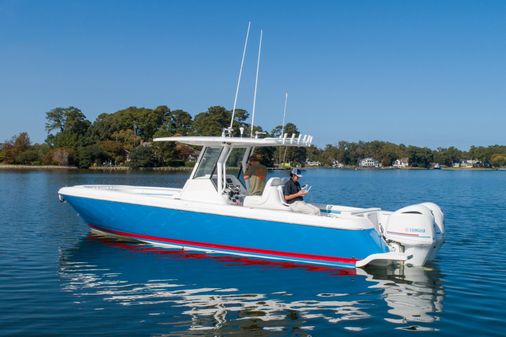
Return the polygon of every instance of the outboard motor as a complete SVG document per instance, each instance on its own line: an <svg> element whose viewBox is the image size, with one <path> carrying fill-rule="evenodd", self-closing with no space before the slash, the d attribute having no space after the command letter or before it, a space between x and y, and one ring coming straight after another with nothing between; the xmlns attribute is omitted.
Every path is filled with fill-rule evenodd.
<svg viewBox="0 0 506 337"><path fill-rule="evenodd" d="M407 253L411 257L405 262L409 265L418 266L422 266L428 261L433 259L442 244L444 240L444 215L440 207L433 203L427 203L429 202L408 206L398 210L389 215L384 226L384 236L390 247L394 250Z"/></svg>

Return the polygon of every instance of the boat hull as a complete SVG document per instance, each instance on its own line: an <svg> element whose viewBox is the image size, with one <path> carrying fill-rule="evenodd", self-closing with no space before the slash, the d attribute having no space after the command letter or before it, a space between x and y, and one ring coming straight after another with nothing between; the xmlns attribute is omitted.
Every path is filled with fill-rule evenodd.
<svg viewBox="0 0 506 337"><path fill-rule="evenodd" d="M352 230L347 229L311 226L307 225L197 212L177 209L66 195L65 200L72 205L91 228L100 231L158 245L211 252L315 264L355 268L356 262L372 254L384 253L390 251L374 228Z"/></svg>

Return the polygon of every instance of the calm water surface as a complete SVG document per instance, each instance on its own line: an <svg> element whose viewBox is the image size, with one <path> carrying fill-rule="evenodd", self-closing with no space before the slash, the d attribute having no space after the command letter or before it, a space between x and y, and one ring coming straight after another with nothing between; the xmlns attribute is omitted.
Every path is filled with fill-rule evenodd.
<svg viewBox="0 0 506 337"><path fill-rule="evenodd" d="M167 250L92 235L70 205L58 203L57 192L60 186L80 184L126 184L164 186L182 186L187 174L120 174L34 171L28 172L0 171L0 335L53 335L219 336L226 335L257 336L377 336L384 333L393 336L506 336L506 172L434 171L355 171L318 169L306 171L303 181L313 185L309 200L365 207L377 206L386 209L396 209L411 203L433 201L441 205L446 214L447 240L435 262L423 269L360 271L318 268Z"/></svg>

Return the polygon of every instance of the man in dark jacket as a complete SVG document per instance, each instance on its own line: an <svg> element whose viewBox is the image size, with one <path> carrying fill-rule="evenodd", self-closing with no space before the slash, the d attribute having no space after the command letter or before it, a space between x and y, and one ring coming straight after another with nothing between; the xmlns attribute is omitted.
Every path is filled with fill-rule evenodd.
<svg viewBox="0 0 506 337"><path fill-rule="evenodd" d="M292 169L290 173L290 180L286 182L283 188L283 192L285 200L289 205L292 211L307 214L319 215L320 213L319 208L303 201L303 198L310 190L302 189L300 185L299 180L302 176L299 169Z"/></svg>

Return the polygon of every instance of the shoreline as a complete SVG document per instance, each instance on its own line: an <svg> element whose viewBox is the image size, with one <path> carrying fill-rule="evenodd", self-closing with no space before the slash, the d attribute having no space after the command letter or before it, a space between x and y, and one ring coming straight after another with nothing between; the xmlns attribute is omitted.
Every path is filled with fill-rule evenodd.
<svg viewBox="0 0 506 337"><path fill-rule="evenodd" d="M73 166L44 165L22 165L0 164L0 170L21 170L19 171L28 170L61 170L84 171L116 171L120 172L133 171L151 171L174 172L184 172L191 171L194 167L187 167L183 166L179 167L150 167L134 169L124 166L117 166L111 167L103 166L84 168L80 168Z"/></svg>
<svg viewBox="0 0 506 337"><path fill-rule="evenodd" d="M133 169L126 166L115 166L111 167L103 166L99 166L95 167L91 167L87 169L82 169L80 170L99 171L118 171L122 172L133 171L151 171L174 172L186 172L191 171L194 167L187 167L183 166L179 167L172 167L168 166L164 167L145 167Z"/></svg>
<svg viewBox="0 0 506 337"><path fill-rule="evenodd" d="M455 168L451 167L436 169L432 168L414 167L397 168L393 167L370 167L348 166L342 167L320 166L311 166L307 167L296 167L303 170L320 169L326 169L347 170L368 171L366 170L375 171L395 170L404 171L419 171L424 170L437 171L441 171L445 170L450 171L505 171L506 168ZM290 170L283 168L270 168L268 169L281 170Z"/></svg>
<svg viewBox="0 0 506 337"><path fill-rule="evenodd" d="M20 165L4 164L0 164L0 170L54 170L79 170L79 168L74 166L69 166L47 165Z"/></svg>
<svg viewBox="0 0 506 337"><path fill-rule="evenodd" d="M0 164L0 170L62 170L85 171L115 171L119 172L136 171L174 172L188 172L194 169L191 167L183 166L177 167L172 167L168 166L162 167L149 167L133 169L126 166L99 166L86 168L80 168L73 166L43 165L22 165ZM350 166L340 168L323 166L317 167L313 166L303 167L299 169L319 169L354 170L379 170L377 171L386 170L412 170L457 171L505 171L506 168L457 168L449 167L438 169L413 167L405 168L381 167L383 168L369 168ZM269 167L268 170L290 170L287 168Z"/></svg>

